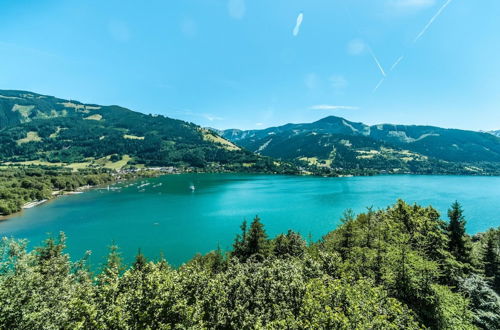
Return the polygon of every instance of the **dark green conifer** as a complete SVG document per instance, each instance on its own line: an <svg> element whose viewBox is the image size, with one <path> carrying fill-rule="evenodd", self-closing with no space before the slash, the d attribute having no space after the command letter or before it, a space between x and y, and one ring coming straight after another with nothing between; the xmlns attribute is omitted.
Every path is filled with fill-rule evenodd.
<svg viewBox="0 0 500 330"><path fill-rule="evenodd" d="M252 222L248 233L247 242L247 255L250 256L258 254L264 256L268 254L269 249L269 245L264 227L260 220L260 219L257 215Z"/></svg>
<svg viewBox="0 0 500 330"><path fill-rule="evenodd" d="M467 243L467 238L465 229L466 221L463 215L463 211L461 205L456 200L448 211L449 222L447 230L448 230L449 244L449 250L456 259L461 262L466 263L470 263L470 248Z"/></svg>
<svg viewBox="0 0 500 330"><path fill-rule="evenodd" d="M486 244L483 254L483 260L485 277L488 279L494 289L498 292L500 292L500 258L497 245L496 247L494 232L487 233Z"/></svg>
<svg viewBox="0 0 500 330"><path fill-rule="evenodd" d="M347 258L350 252L353 245L354 233L354 226L353 224L356 216L352 209L347 209L343 214L342 218L339 220L343 223L340 232L341 237L340 246L340 252L343 260Z"/></svg>
<svg viewBox="0 0 500 330"><path fill-rule="evenodd" d="M140 248L139 249L137 255L135 256L135 260L133 266L134 269L140 271L142 271L148 262L146 258L142 252Z"/></svg>

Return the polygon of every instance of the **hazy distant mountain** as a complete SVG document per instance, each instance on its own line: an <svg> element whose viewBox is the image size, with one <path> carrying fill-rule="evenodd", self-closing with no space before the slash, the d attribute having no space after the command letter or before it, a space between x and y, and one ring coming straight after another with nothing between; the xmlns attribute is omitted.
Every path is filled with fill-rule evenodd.
<svg viewBox="0 0 500 330"><path fill-rule="evenodd" d="M363 167L377 169L412 171L416 168L455 167L459 162L462 168L467 167L475 172L476 168L468 165L484 162L500 164L500 138L485 133L428 126L415 126L383 124L370 126L362 123L355 123L339 117L331 116L312 123L300 124L291 124L259 130L224 130L222 136L245 148L263 155L289 160L301 160L330 167L351 168Z"/></svg>
<svg viewBox="0 0 500 330"><path fill-rule="evenodd" d="M272 161L240 148L210 131L194 124L161 116L148 115L117 106L104 106L71 101L24 91L0 90L0 162L28 162L40 164L53 163L77 163L83 166L106 164L115 167L131 164L155 166L160 165L186 165L200 167L217 164L227 167L234 167L262 169L275 166Z"/></svg>

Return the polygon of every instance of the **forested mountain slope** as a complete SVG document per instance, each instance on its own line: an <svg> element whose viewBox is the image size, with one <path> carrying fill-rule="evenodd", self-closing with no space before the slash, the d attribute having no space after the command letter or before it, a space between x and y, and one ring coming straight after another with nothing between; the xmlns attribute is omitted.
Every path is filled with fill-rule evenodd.
<svg viewBox="0 0 500 330"><path fill-rule="evenodd" d="M497 170L500 163L500 138L486 133L426 126L411 126L386 124L369 126L362 123L351 122L342 118L331 116L309 124L291 124L259 130L240 131L235 129L222 131L221 135L239 145L260 154L288 160L301 160L321 166L346 169L359 168L368 168L376 170L403 171L423 173L435 172L458 173L483 173Z"/></svg>
<svg viewBox="0 0 500 330"><path fill-rule="evenodd" d="M113 164L120 166L131 164L151 166L182 165L198 167L210 166L227 169L245 169L279 171L276 164L271 160L240 148L211 131L202 128L194 124L158 115L148 115L117 106L105 106L82 103L29 92L0 90L0 161L17 163L56 164L76 163L83 167L92 165Z"/></svg>

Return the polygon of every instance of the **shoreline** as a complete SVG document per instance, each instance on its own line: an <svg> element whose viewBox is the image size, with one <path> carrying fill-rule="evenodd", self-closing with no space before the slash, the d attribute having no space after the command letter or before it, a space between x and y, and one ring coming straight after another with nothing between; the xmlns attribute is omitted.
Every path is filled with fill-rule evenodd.
<svg viewBox="0 0 500 330"><path fill-rule="evenodd" d="M116 173L116 180L105 184L92 186L88 185L79 187L72 191L54 190L49 198L41 200L27 202L22 206L20 211L5 215L0 215L0 221L8 220L15 217L20 214L25 210L34 208L52 201L62 196L71 195L78 195L90 190L97 189L101 187L113 185L119 183L130 182L140 178L150 178L168 175L183 174L252 174L257 175L261 174L272 175L286 175L302 177L335 178L348 178L374 176L398 176L402 175L421 176L458 176L465 177L469 176L478 177L496 177L500 175L477 174L437 173L428 174L420 173L372 173L367 175L353 174L327 175L303 173L290 174L278 173L245 172L225 171L206 171L196 169L184 170L175 169L175 170L166 171L161 168L148 168L134 171L121 171ZM128 174L144 173L146 171L153 171L152 175L142 176L138 175L131 178L124 178L119 175Z"/></svg>
<svg viewBox="0 0 500 330"><path fill-rule="evenodd" d="M33 201L25 203L18 212L16 212L6 215L0 215L0 222L9 220L21 214L26 210L32 209L44 204L50 203L60 197L69 195L73 195L82 194L86 191L96 188L100 186L85 186L85 189L79 190L81 188L77 188L77 190L70 191L53 191L50 198L37 201Z"/></svg>
<svg viewBox="0 0 500 330"><path fill-rule="evenodd" d="M30 208L42 205L46 205L52 201L56 201L58 197L69 195L80 194L93 190L107 190L108 183L92 186L83 186L71 191L54 191L55 193L52 198ZM266 180L265 176L274 177L289 177L290 179L303 177L312 179L316 178L328 181L332 180L333 181L342 182L346 180L353 182L348 179L370 178L366 176L323 177L317 176L277 174L267 174L257 173L257 175L262 175L261 180ZM383 181L383 177L397 177L401 176L414 177L422 176L432 180L432 177L446 177L467 178L476 182L480 178L491 178L491 176L457 175L445 175L425 174L427 175L415 174L383 174L372 176L373 178L380 177ZM112 185L118 190L131 185L130 183L135 184L135 188L145 182L144 180L153 180L160 177L169 176L168 174L161 174L156 176L140 177L136 177L124 180L118 180L109 184L110 190L113 190ZM6 220L10 220L23 215L24 209L6 216L0 216L0 223ZM190 173L182 173L181 176L186 175L231 175L236 173L223 172L224 173L214 173L192 172ZM76 208L80 204L80 200L71 200ZM471 236L484 231L476 230L477 231L468 232ZM256 173L238 173L236 174L243 175L254 176ZM33 213L29 213L28 216L36 217L38 211L33 211ZM444 209L439 213L442 215L446 213L446 209ZM97 196L90 196L89 199L100 198ZM433 205L435 204L430 202L424 205ZM354 184L357 184L355 180Z"/></svg>
<svg viewBox="0 0 500 330"><path fill-rule="evenodd" d="M139 173L144 173L144 170L135 172L115 172L115 180L110 182L98 185L90 186L92 185L86 185L78 187L74 190L69 191L59 190L53 190L50 197L46 199L28 202L22 205L20 210L16 212L10 214L4 215L0 214L0 221L4 221L9 220L21 214L24 210L31 209L55 200L60 197L70 195L78 195L90 190L97 189L101 187L107 186L119 183L128 182L141 178L149 178L156 177L164 175L173 174L168 172L157 171L150 169L146 169L149 171L154 171L149 175L144 176L136 175L130 178L125 178L120 175L127 175Z"/></svg>
<svg viewBox="0 0 500 330"><path fill-rule="evenodd" d="M29 202L24 204L22 207L22 209L30 209L37 206L42 204L48 201L48 199L44 199L42 200Z"/></svg>

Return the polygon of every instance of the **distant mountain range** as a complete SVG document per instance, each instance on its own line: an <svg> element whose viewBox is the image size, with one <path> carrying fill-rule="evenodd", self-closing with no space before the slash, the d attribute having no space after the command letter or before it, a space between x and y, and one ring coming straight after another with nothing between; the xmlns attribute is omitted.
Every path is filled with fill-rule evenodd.
<svg viewBox="0 0 500 330"><path fill-rule="evenodd" d="M280 171L276 162L270 159L240 148L211 131L190 123L161 116L148 115L117 106L106 106L82 103L24 91L0 90L0 162L19 164L70 165L75 168L93 166L120 168L127 165L142 166L176 166L211 167L217 170Z"/></svg>
<svg viewBox="0 0 500 330"><path fill-rule="evenodd" d="M69 166L75 168L98 166L112 168L154 166L184 166L221 171L225 170L258 172L289 173L307 172L324 175L386 173L500 174L500 139L495 132L485 133L427 126L412 126L384 124L371 126L332 116L308 124L291 124L259 130L239 130L235 129L220 131L203 128L194 124L158 115L148 115L117 106L107 106L83 103L24 91L0 90L0 164L32 164Z"/></svg>
<svg viewBox="0 0 500 330"><path fill-rule="evenodd" d="M439 173L470 173L482 174L500 171L500 138L486 133L454 129L447 129L430 126L415 126L384 124L370 126L362 123L352 122L340 117L331 116L312 123L300 124L291 124L259 130L244 130L230 129L219 132L222 136L238 145L256 153L284 160L298 161L325 168L330 168L342 170L363 168L386 172Z"/></svg>

